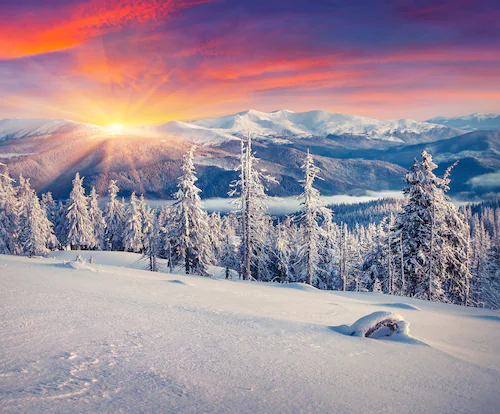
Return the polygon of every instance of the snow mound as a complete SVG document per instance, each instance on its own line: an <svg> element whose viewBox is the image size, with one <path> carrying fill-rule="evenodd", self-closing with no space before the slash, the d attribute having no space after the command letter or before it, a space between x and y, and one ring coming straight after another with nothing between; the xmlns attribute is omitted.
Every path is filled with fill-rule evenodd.
<svg viewBox="0 0 500 414"><path fill-rule="evenodd" d="M397 303L391 303L379 304L376 306L386 307L390 307L402 309L420 311L421 309L416 306L409 304L405 303L401 303L395 302Z"/></svg>
<svg viewBox="0 0 500 414"><path fill-rule="evenodd" d="M314 291L316 292L320 290L310 285L303 283L287 283L279 286L282 287L299 290L308 291Z"/></svg>
<svg viewBox="0 0 500 414"><path fill-rule="evenodd" d="M378 338L382 338L397 335L401 337L409 337L409 329L410 323L404 320L404 319L401 315L389 312L380 311L372 313L361 318L351 325L341 325L332 329L345 335L354 336Z"/></svg>
<svg viewBox="0 0 500 414"><path fill-rule="evenodd" d="M90 266L84 262L76 261L72 261L74 262L67 262L63 265L65 265L65 267L77 270L87 270L95 272L98 270Z"/></svg>

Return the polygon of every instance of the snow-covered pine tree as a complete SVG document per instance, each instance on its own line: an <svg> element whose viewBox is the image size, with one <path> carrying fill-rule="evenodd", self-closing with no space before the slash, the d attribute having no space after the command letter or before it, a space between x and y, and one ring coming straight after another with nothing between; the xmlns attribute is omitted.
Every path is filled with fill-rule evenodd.
<svg viewBox="0 0 500 414"><path fill-rule="evenodd" d="M55 201L51 192L48 192L41 195L41 205L45 210L48 218L54 225L57 211L57 205Z"/></svg>
<svg viewBox="0 0 500 414"><path fill-rule="evenodd" d="M222 220L219 253L217 261L218 265L225 268L225 275L226 279L230 279L230 270L238 270L239 264L237 250L238 248L236 238L236 231L237 221L233 214L227 214Z"/></svg>
<svg viewBox="0 0 500 414"><path fill-rule="evenodd" d="M89 215L93 230L94 230L95 246L94 246L96 250L104 250L105 242L105 238L106 224L104 219L103 214L99 206L98 201L99 196L96 191L94 186L92 188L89 197Z"/></svg>
<svg viewBox="0 0 500 414"><path fill-rule="evenodd" d="M2 172L0 172L0 253L7 254L16 254L18 250L17 245L18 229L19 231L18 222L19 216L17 191L13 184L14 180L10 176L7 168L4 164L0 163L0 167L4 167Z"/></svg>
<svg viewBox="0 0 500 414"><path fill-rule="evenodd" d="M308 150L304 163L301 167L304 173L304 178L302 181L303 192L299 197L302 211L298 218L300 230L300 243L299 258L302 262L301 269L300 280L310 285L318 286L318 264L320 260L318 245L321 231L319 221L324 220L331 221L331 212L321 203L319 191L313 186L315 180L318 176L320 169L314 163L313 155Z"/></svg>
<svg viewBox="0 0 500 414"><path fill-rule="evenodd" d="M143 240L144 236L143 231L143 219L140 206L134 191L131 195L129 205L126 214L126 219L123 234L123 243L125 250L138 253L143 251Z"/></svg>
<svg viewBox="0 0 500 414"><path fill-rule="evenodd" d="M500 309L500 246L495 246L489 251L486 263L481 272L480 293L480 302L482 306L493 309Z"/></svg>
<svg viewBox="0 0 500 414"><path fill-rule="evenodd" d="M48 220L45 209L41 207L40 202L36 193L31 187L29 179L25 180L21 175L18 183L20 183L19 192L19 236L18 240L20 252L30 257L37 255L43 255L49 252L52 247L57 245L57 240L54 234L52 223Z"/></svg>
<svg viewBox="0 0 500 414"><path fill-rule="evenodd" d="M404 258L405 290L406 295L437 301L447 301L466 304L470 275L467 265L467 225L455 206L450 202L445 193L449 188L449 175L452 167L448 168L443 178L437 177L433 171L438 167L432 160L432 156L423 150L420 161L415 159L414 165L405 177L408 187L404 190L407 200L402 212L397 216L394 235L395 242L403 235L401 256Z"/></svg>
<svg viewBox="0 0 500 414"><path fill-rule="evenodd" d="M270 260L269 253L269 231L270 219L267 215L267 196L265 192L264 182L277 182L274 178L255 168L258 161L252 151L251 137L247 137L246 142L242 140L239 170L239 179L232 183L233 190L229 191L230 196L238 194L239 198L236 203L240 214L241 234L240 252L241 258L240 272L243 280L264 280L268 278Z"/></svg>
<svg viewBox="0 0 500 414"><path fill-rule="evenodd" d="M108 187L109 202L107 204L105 208L104 215L106 226L106 246L107 250L119 251L123 250L123 236L125 216L125 209L124 205L117 197L119 190L115 180L111 180Z"/></svg>
<svg viewBox="0 0 500 414"><path fill-rule="evenodd" d="M54 218L54 231L57 238L59 242L59 248L63 248L68 246L67 239L68 229L67 231L68 225L66 216L67 212L67 204L68 200L65 202L59 200L56 205L56 208Z"/></svg>
<svg viewBox="0 0 500 414"><path fill-rule="evenodd" d="M372 247L364 258L361 268L364 273L362 282L364 290L374 291L380 287L380 291L382 291L384 283L387 279L387 245L386 241L387 237L386 231L388 218L387 217L378 225L369 227L371 233Z"/></svg>
<svg viewBox="0 0 500 414"><path fill-rule="evenodd" d="M66 241L72 250L88 249L92 249L96 244L94 233L93 224L89 216L88 203L88 199L85 195L85 191L83 187L83 177L81 177L77 172L73 181L73 188L70 194L68 204L66 217L67 221L67 232Z"/></svg>
<svg viewBox="0 0 500 414"><path fill-rule="evenodd" d="M324 218L320 228L320 234L318 246L319 259L318 266L318 288L323 289L339 289L342 287L339 283L339 268L338 264L339 258L339 253L337 241L338 239L340 230L336 223L332 222L332 215L330 214Z"/></svg>
<svg viewBox="0 0 500 414"><path fill-rule="evenodd" d="M200 195L201 190L195 184L197 180L194 164L194 156L195 146L184 156L184 161L181 168L182 174L179 178L178 186L178 190L175 195L176 201L172 207L172 226L170 234L170 238L176 262L183 261L186 274L192 274L209 275L208 270L208 266L213 264L213 254L211 250L209 235L208 219L208 215L202 206Z"/></svg>
<svg viewBox="0 0 500 414"><path fill-rule="evenodd" d="M161 249L160 243L161 241L160 228L158 216L155 210L145 206L141 209L143 218L143 241L144 247L143 254L143 258L147 260L147 270L154 272L159 271L159 260Z"/></svg>

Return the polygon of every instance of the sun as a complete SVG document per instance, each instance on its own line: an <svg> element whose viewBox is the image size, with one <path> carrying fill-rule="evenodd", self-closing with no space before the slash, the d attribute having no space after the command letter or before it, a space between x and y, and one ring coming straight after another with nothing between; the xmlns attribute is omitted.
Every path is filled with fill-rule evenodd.
<svg viewBox="0 0 500 414"><path fill-rule="evenodd" d="M124 125L120 124L111 124L107 126L107 130L108 129L110 133L117 135L118 134L122 134L124 131L125 130Z"/></svg>

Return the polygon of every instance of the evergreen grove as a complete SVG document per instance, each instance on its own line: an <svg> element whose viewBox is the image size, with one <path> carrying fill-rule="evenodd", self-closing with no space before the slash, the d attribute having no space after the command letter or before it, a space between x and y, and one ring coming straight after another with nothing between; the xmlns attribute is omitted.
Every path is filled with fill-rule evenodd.
<svg viewBox="0 0 500 414"><path fill-rule="evenodd" d="M378 292L470 306L500 307L500 208L484 208L473 214L470 206L459 209L446 197L453 165L439 178L434 172L437 166L425 150L405 176L405 200L394 209L388 208L382 221L360 224L335 223L333 211L321 203L319 191L314 187L315 180L321 179L321 170L309 152L304 161L300 213L278 219L267 214L266 184L276 180L260 169L249 139L242 142L238 178L231 186L229 193L235 200L236 210L223 216L217 213L208 214L203 208L194 165L194 146L184 157L174 203L161 209L154 209L147 205L144 197L133 193L127 203L118 197L119 189L115 180L109 183L107 204L102 211L99 206L99 196L94 188L86 196L82 178L77 172L68 201L55 201L49 192L38 197L29 180L21 177L16 181L10 177L6 166L0 164L0 253L33 256L45 255L56 249L129 251L143 254L147 270L158 271L161 262L172 270L182 268L185 273L210 276L210 266L216 265L225 268L226 278L237 277L247 280L270 281L284 283L303 282L321 289Z"/></svg>

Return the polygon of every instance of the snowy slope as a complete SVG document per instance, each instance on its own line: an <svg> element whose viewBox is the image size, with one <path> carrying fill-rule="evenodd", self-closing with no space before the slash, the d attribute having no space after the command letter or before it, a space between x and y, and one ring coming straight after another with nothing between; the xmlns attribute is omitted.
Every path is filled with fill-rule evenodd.
<svg viewBox="0 0 500 414"><path fill-rule="evenodd" d="M370 139L400 142L413 142L417 137L421 137L423 141L430 141L459 135L460 131L441 125L407 119L395 120L380 120L356 116L332 113L324 111L293 112L288 110L280 110L268 113L252 110L222 117L184 122L175 121L159 126L156 131L161 135L175 135L207 145L211 145L245 136L249 134L260 139L286 137L302 138L336 136L352 136Z"/></svg>
<svg viewBox="0 0 500 414"><path fill-rule="evenodd" d="M496 413L500 399L499 313L373 294L325 292L297 285L283 286L149 272L106 264L133 266L134 255L113 252L93 254L97 264L74 268L58 259L31 259L0 255L0 412L94 412L233 413L323 413L382 412L413 413L463 412ZM338 332L340 325L351 325L360 318L377 311L396 312L409 322L414 341L383 340L344 335ZM75 252L63 252L66 258L74 257Z"/></svg>
<svg viewBox="0 0 500 414"><path fill-rule="evenodd" d="M428 120L429 123L439 124L468 131L479 130L496 130L500 129L500 115L492 113L488 114L480 113L475 113L465 116L446 118L448 117L436 117Z"/></svg>
<svg viewBox="0 0 500 414"><path fill-rule="evenodd" d="M59 134L66 134L70 133L74 137L87 137L92 138L98 136L106 135L105 129L95 125L83 123L78 123L73 121L60 119L16 118L0 119L0 141L18 139L32 137L50 137Z"/></svg>

